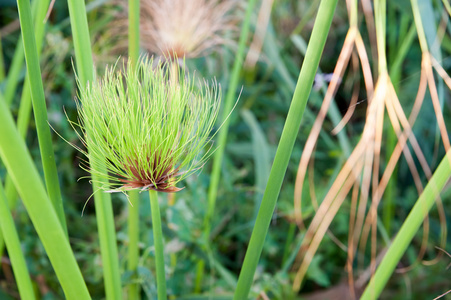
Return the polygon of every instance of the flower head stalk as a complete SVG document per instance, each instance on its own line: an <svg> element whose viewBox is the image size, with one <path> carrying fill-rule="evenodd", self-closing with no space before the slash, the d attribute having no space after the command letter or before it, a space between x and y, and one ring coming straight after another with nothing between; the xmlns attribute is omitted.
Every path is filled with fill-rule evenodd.
<svg viewBox="0 0 451 300"><path fill-rule="evenodd" d="M115 67L107 68L104 78L88 84L86 88L80 88L77 106L79 117L79 123L72 123L82 143L90 146L89 151L78 148L91 162L91 168L83 164L81 166L92 174L96 173L96 166L92 164L106 159L108 174L95 174L108 178L109 186L102 185L101 189L107 192L122 192L133 189L152 190L163 192L175 192L182 190L176 184L200 168L212 152L212 147L206 147L211 140L213 127L215 123L220 105L220 89L215 82L211 85L184 72L184 68L172 68L172 61L156 62L148 58L141 58L136 69L129 66L126 71L117 71ZM177 84L170 80L171 76L170 72L179 72Z"/></svg>

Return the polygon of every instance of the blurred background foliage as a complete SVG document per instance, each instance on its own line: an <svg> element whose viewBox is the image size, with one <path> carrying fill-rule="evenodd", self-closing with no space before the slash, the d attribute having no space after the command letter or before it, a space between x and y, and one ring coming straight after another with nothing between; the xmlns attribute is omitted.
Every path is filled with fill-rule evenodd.
<svg viewBox="0 0 451 300"><path fill-rule="evenodd" d="M162 209L166 249L169 294L176 295L173 299L230 299L235 285L286 116L302 62L305 44L312 28L318 1L275 0L273 5L270 20L259 59L254 68L246 68L242 71L239 102L231 117L231 126L224 158L216 211L212 226L210 251L205 252L199 243L206 206L210 167L208 163L199 174L188 178L174 205L164 202ZM345 268L347 253L339 244L326 235L307 273L307 279L298 295L292 292L291 283L295 273L292 266L303 235L294 224L293 213L294 184L303 147L324 96L323 82L318 79L310 97L280 195L251 293L251 298L268 299L321 299L321 292L334 291L338 296L348 277ZM71 243L93 299L102 299L104 293L100 255L93 201L88 200L93 191L87 179L76 180L87 175L79 166L81 155L54 133L53 140ZM56 1L48 21L41 58L41 65L50 123L54 130L70 142L80 144L64 115L73 120L77 118L75 103L76 89L73 62L74 53L66 1ZM410 272L394 275L382 295L383 299L433 299L451 288L450 258L445 256L433 266L418 265ZM106 64L114 64L119 56L127 53L118 53L119 36L113 29L121 12L121 3L104 0L87 1L88 19L97 72L102 73ZM19 205L14 215L32 278L43 299L63 299L63 293L23 206ZM314 154L314 188L318 199L322 199L347 157L335 136L331 134L335 124L326 117ZM203 57L188 60L188 69L206 78L217 78L225 95L237 44L231 43ZM148 193L141 193L141 254L139 271L143 298L155 292L154 266ZM399 70L401 76L394 83L405 111L409 113L415 98L420 76L421 51L416 36ZM431 102L426 98L414 131L429 163L434 169L445 150L436 143L437 124ZM407 32L404 24L413 22L409 0L387 2L388 61L392 62ZM395 192L395 212L390 238L398 230L418 196L406 160L400 159ZM5 71L9 68L20 35L17 11L14 0L0 0L0 29ZM342 0L337 9L332 27L320 65L322 74L332 73L348 29L346 6ZM131 282L131 275L126 272L126 249L128 241L126 219L128 203L123 194L113 194L113 202L124 286ZM365 91L362 80L361 93L352 118L344 130L351 144L355 145L362 131L367 105ZM18 299L18 293L6 253L0 273L0 299ZM346 112L352 92L353 73L346 72L334 100L341 116ZM336 238L346 244L348 235L349 201L345 203L330 227ZM208 273L203 286L204 296L191 296L195 278L195 265L200 256L208 261ZM451 69L451 26L447 24L441 48L441 64L447 71ZM414 262L421 243L421 232L411 245L399 266L407 266ZM437 213L432 211L429 244L438 246L441 234ZM39 149L34 124L31 120L26 140L32 155L38 159ZM431 3L433 9L431 24L441 23L444 11L440 1L425 1ZM449 224L451 190L448 186L442 194ZM304 193L306 217L313 215L307 184ZM449 91L443 93L445 122L450 118ZM21 89L17 90L12 107L13 114L17 116ZM257 25L257 9L252 22L252 33ZM448 234L446 251L451 252L451 238ZM366 33L363 18L359 21L361 32ZM363 258L367 265L370 257L369 249ZM0 82L0 91L4 90L8 80ZM26 72L24 66L20 75L22 83ZM240 18L244 11L238 9L234 12ZM429 251L425 257L435 257L436 253ZM6 171L2 165L0 174L3 179ZM369 45L368 37L364 35L365 44ZM383 166L388 158L382 156Z"/></svg>

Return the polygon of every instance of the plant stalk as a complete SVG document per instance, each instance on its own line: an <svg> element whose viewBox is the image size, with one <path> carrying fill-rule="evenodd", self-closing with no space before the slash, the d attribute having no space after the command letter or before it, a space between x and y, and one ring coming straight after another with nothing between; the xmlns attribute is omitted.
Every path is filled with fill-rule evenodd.
<svg viewBox="0 0 451 300"><path fill-rule="evenodd" d="M378 299L382 291L401 258L405 252L421 225L424 219L435 202L435 200L451 176L451 149L442 160L434 174L415 204L392 243L363 294L360 300Z"/></svg>
<svg viewBox="0 0 451 300"><path fill-rule="evenodd" d="M35 119L42 162L47 192L63 228L67 234L67 229L59 182L54 155L51 136L47 118L47 111L41 74L38 54L33 27L30 4L28 0L18 0L17 2L25 55L27 70L27 76L30 81L30 87L31 91L33 108Z"/></svg>
<svg viewBox="0 0 451 300"><path fill-rule="evenodd" d="M138 245L139 241L139 212L140 202L138 190L128 191L129 201L133 204L128 206L129 211L128 218L128 232L129 240L127 270L134 272L134 279L137 279L137 270L139 259L139 249ZM131 61L131 67L137 67L139 56L140 33L139 28L140 21L139 17L140 11L139 12L140 6L139 0L128 0L129 10L129 14L128 18L129 24L128 30L129 54L129 58ZM133 300L140 299L140 286L136 281L128 286L128 299Z"/></svg>
<svg viewBox="0 0 451 300"><path fill-rule="evenodd" d="M337 4L337 0L322 0L320 5L301 70L288 114L279 144L259 211L250 240L238 281L237 287L233 299L238 300L247 299L268 230L285 174L301 121L323 50L332 21L335 9Z"/></svg>
<svg viewBox="0 0 451 300"><path fill-rule="evenodd" d="M22 251L18 234L14 222L2 185L0 183L0 226L5 242L17 284L20 296L23 299L29 299L31 300L36 299L34 292L33 287L24 256Z"/></svg>
<svg viewBox="0 0 451 300"><path fill-rule="evenodd" d="M127 270L134 272L133 278L136 279L137 277L137 269L139 261L139 205L139 195L138 191L128 191L129 201L133 204L128 206L128 234L129 238L128 253L128 257ZM133 283L128 286L128 299L132 300L139 299L140 291L140 285L137 283Z"/></svg>
<svg viewBox="0 0 451 300"><path fill-rule="evenodd" d="M64 230L63 229L52 204L43 185L39 174L29 153L23 140L15 127L13 119L5 101L0 99L0 144L0 156L13 180L25 206L33 224L41 240L67 299L91 299L88 291Z"/></svg>
<svg viewBox="0 0 451 300"><path fill-rule="evenodd" d="M163 236L162 229L160 212L158 200L158 193L155 191L149 190L150 203L151 207L151 212L153 232L154 237L155 257L157 280L157 288L158 300L167 300L165 271L164 254Z"/></svg>
<svg viewBox="0 0 451 300"><path fill-rule="evenodd" d="M107 299L122 299L121 282L119 268L119 263L113 211L112 207L111 198L109 193L98 192L94 194L94 199L96 210L96 216L99 233L100 245L102 258L105 287ZM86 12L85 2L76 0L68 0L68 6L74 43L77 73L80 84L84 86L89 82L94 81L94 64L92 58L92 54ZM102 185L108 184L106 179L93 176L93 190L98 191ZM90 164L99 166L97 170L106 174L107 171L104 163Z"/></svg>

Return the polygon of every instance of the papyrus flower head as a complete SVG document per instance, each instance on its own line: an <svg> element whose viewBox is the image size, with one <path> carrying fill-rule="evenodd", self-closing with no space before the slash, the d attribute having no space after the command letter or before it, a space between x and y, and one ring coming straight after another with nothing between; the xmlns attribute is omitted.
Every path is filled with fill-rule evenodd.
<svg viewBox="0 0 451 300"><path fill-rule="evenodd" d="M89 159L90 167L82 166L94 175L109 178L109 184L101 187L105 191L124 191L132 189L151 190L166 192L175 192L181 190L175 186L181 180L200 168L211 153L211 146L208 145L211 140L213 127L217 117L220 101L220 90L214 81L210 87L206 82L185 74L183 69L173 68L170 62L155 64L152 59L141 59L136 69L128 65L127 71L118 71L113 68L107 68L105 76L99 80L88 84L86 88L80 87L77 104L79 116L78 124L73 122L82 143L86 146L87 151L77 148ZM177 71L178 82L172 81L170 72L174 72ZM101 164L106 164L108 175L97 170L101 170Z"/></svg>
<svg viewBox="0 0 451 300"><path fill-rule="evenodd" d="M236 0L192 0L188 1L182 0L145 0L141 2L141 16L140 20L141 32L141 43L143 47L150 52L154 53L167 57L196 57L206 53L215 46L226 43L228 40L224 37L226 31L234 29L234 21L235 17L231 14L231 10L236 4Z"/></svg>

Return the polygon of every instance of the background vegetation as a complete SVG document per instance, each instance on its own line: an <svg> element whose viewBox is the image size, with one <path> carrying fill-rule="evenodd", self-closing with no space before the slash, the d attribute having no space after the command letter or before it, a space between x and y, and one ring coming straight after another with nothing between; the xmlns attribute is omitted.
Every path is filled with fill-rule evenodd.
<svg viewBox="0 0 451 300"><path fill-rule="evenodd" d="M210 246L207 252L201 241L207 209L207 196L212 165L208 162L201 172L182 183L186 188L177 194L175 201L161 201L165 245L168 294L174 299L220 299L228 299L232 297L290 104L315 18L319 1L295 1L279 0L273 2L268 25L256 39L263 43L255 65L248 57L242 70L236 95L240 99L230 119L230 127L223 160L215 210L211 225ZM298 167L305 144L321 106L327 85L326 75L333 72L349 28L348 13L342 0L337 7L315 82L302 121L255 277L250 297L254 299L342 299L351 298L347 288L348 278L346 268L351 200L346 200L331 223L331 234L325 236L308 270L300 291L294 292L292 286L300 262L296 257L305 232L296 226L293 200ZM82 159L77 151L52 132L52 138L70 241L92 299L103 299L105 295L100 249L93 201L88 201L82 216L83 207L93 192L88 180L76 180L87 175L78 165ZM303 216L306 223L310 222L315 212L310 196L312 188L319 200L323 199L350 152L332 131L340 118L345 115L357 85L358 101L353 105L354 113L343 130L342 136L352 148L359 142L365 121L369 101L363 80L356 81L363 71L349 69L344 74L335 98L335 117L329 115L325 120L312 156L316 161L303 189ZM73 62L75 53L66 1L56 1L46 25L40 61L50 126L70 143L80 144L67 119L77 120L75 100L76 90ZM387 59L392 82L405 113L411 112L420 81L422 53L413 25L412 9L409 1L387 1ZM420 230L399 264L399 268L415 265L411 270L393 275L382 293L382 299L433 299L451 289L450 257L444 255L433 265L415 264L423 236ZM156 293L151 215L148 194L143 192L140 196L140 252L137 280L127 268L128 233L127 229L128 201L123 194L113 194L112 199L123 288L137 281L142 287L141 297L153 298ZM122 4L104 0L87 1L88 19L94 61L97 73L102 74L106 64L115 64L118 55L127 56L123 46L127 42L126 28L121 35ZM23 205L19 203L13 213L21 244L36 293L43 299L62 299L64 294ZM391 192L379 205L382 233L378 234L377 253L385 249L385 243L393 238L419 196L411 171L405 159L400 158ZM233 11L237 30L228 31L230 42L201 57L187 60L188 68L206 78L216 78L226 94L230 81L241 21L244 17L245 3L240 3ZM2 0L0 14L1 53L0 92L5 94L15 51L20 39L17 8L14 1ZM430 166L434 171L445 154L430 96L427 92L413 131ZM434 40L438 30L443 39L433 55L447 72L451 69L451 28L442 1L418 1L429 14L424 26L428 39ZM429 217L429 236L425 259L433 259L440 251L435 246L451 253L451 237L441 244L443 220L439 220L439 212L434 207ZM0 276L0 299L18 299L19 295L6 250L2 256ZM27 128L26 143L42 175L35 121L31 119ZM365 277L371 258L371 247L369 242L355 265L355 279ZM446 125L450 117L449 90L436 74L437 85ZM26 70L25 65L19 71L19 87L13 96L11 111L17 118ZM374 71L378 66L371 54L365 19L361 12L357 21ZM450 225L451 189L448 183L442 192L443 210ZM386 166L393 143L385 136L382 143L381 170ZM206 261L206 273L196 294L196 267L200 258ZM258 1L251 19L251 38L263 24L256 17L263 4ZM386 201L393 207L391 218L384 217ZM0 177L4 183L7 171L1 164ZM393 130L387 121L383 124L386 132ZM423 185L427 182L426 175L419 175ZM361 294L367 281L356 291Z"/></svg>

